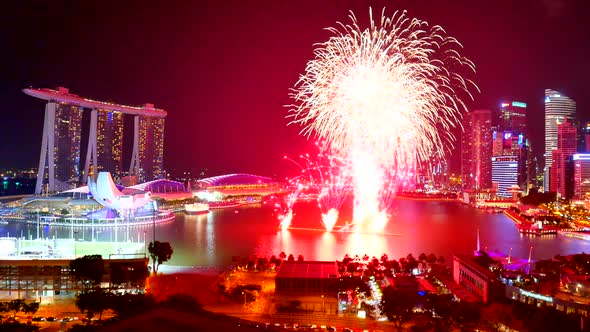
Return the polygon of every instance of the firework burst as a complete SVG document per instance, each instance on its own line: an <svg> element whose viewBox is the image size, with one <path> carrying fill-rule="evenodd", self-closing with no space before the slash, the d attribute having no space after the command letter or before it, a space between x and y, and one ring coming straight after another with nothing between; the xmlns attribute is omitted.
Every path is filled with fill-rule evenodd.
<svg viewBox="0 0 590 332"><path fill-rule="evenodd" d="M299 162L286 156L283 159L290 161L301 169L301 174L289 181L296 189L292 193L287 196L288 202L287 213L282 217L281 226L282 229L288 228L292 219L292 207L301 194L305 193L308 198L311 192L313 197L317 197L318 204L322 214L322 223L325 229L329 232L333 230L338 219L340 207L341 207L350 187L350 177L347 166L343 161L338 158L322 152L324 147L316 142L320 152L317 156L311 156L307 153L299 156Z"/></svg>
<svg viewBox="0 0 590 332"><path fill-rule="evenodd" d="M296 84L291 96L296 100L290 111L291 124L303 125L301 133L307 136L316 136L324 141L334 155L348 162L352 175L355 198L354 223L365 231L380 231L387 222L388 206L400 182L412 177L417 164L437 155L442 157L446 146L455 140L450 130L460 123L461 113L466 109L462 99L471 97L470 88L478 89L471 81L464 79L461 72L475 72L473 63L461 56L457 50L461 47L457 40L448 36L440 26L429 27L426 22L408 18L405 12L398 12L389 18L382 12L381 19L375 23L370 10L370 26L366 29L360 29L354 14L350 15L351 24L338 23L338 28L328 28L334 34L328 41L318 44L314 52L315 58L308 62L305 73Z"/></svg>

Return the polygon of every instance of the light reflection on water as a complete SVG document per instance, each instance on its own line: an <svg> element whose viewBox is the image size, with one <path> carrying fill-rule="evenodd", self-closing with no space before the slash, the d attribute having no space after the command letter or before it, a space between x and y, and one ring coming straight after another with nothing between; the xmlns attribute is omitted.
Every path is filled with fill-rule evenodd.
<svg viewBox="0 0 590 332"><path fill-rule="evenodd" d="M346 233L340 232L329 233L317 230L321 227L321 214L316 204L296 205L292 227L303 228L284 231L278 229L279 222L273 212L259 207L244 207L239 209L217 210L204 215L187 215L179 213L174 221L155 227L157 240L171 242L174 252L169 265L196 266L217 266L229 264L233 256L250 257L255 255L269 257L283 252L296 256L303 255L306 260L340 260L346 254L380 258L384 252L393 260L411 253L416 257L421 253L442 255L449 259L453 253L471 254L476 246L476 229L480 229L480 240L482 248L507 254L511 247L513 256L527 258L530 246L534 246L533 259L546 259L558 254L590 252L590 242L556 235L536 237L520 235L511 220L503 214L489 214L455 202L396 200L392 219L384 231L389 235ZM40 233L43 237L74 238L85 241L111 241L115 239L119 241L148 242L153 239L153 225L113 228L97 227L93 228L47 227L40 225ZM36 239L37 225L12 224L0 226L0 236L19 236ZM339 225L344 224L350 216L343 212Z"/></svg>

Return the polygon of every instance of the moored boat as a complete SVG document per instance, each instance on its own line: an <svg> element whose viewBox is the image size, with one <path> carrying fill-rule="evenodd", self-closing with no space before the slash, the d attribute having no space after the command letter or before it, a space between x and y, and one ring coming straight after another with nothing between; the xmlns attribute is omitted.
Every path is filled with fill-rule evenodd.
<svg viewBox="0 0 590 332"><path fill-rule="evenodd" d="M186 204L184 205L185 209L186 214L201 214L208 213L209 211L209 205L205 203L192 203L190 204Z"/></svg>

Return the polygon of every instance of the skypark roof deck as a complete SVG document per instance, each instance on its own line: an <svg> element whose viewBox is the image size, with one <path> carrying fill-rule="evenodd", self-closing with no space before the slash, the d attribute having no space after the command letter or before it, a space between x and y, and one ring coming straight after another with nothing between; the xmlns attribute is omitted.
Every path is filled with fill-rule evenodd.
<svg viewBox="0 0 590 332"><path fill-rule="evenodd" d="M147 103L140 107L124 105L102 101L98 101L71 94L67 88L59 87L58 90L54 90L46 88L39 89L30 87L30 88L23 89L23 92L31 96L49 101L61 102L76 105L87 108L96 109L102 109L120 112L125 114L138 115L163 118L167 116L167 112L161 109L155 108L153 104Z"/></svg>

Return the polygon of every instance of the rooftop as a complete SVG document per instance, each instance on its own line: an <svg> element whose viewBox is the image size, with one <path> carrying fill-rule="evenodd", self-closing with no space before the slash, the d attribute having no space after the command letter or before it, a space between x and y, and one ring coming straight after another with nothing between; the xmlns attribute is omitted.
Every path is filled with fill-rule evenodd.
<svg viewBox="0 0 590 332"><path fill-rule="evenodd" d="M317 279L330 278L337 278L338 276L337 262L325 261L310 261L296 262L283 261L278 270L276 277L279 278L313 278Z"/></svg>

